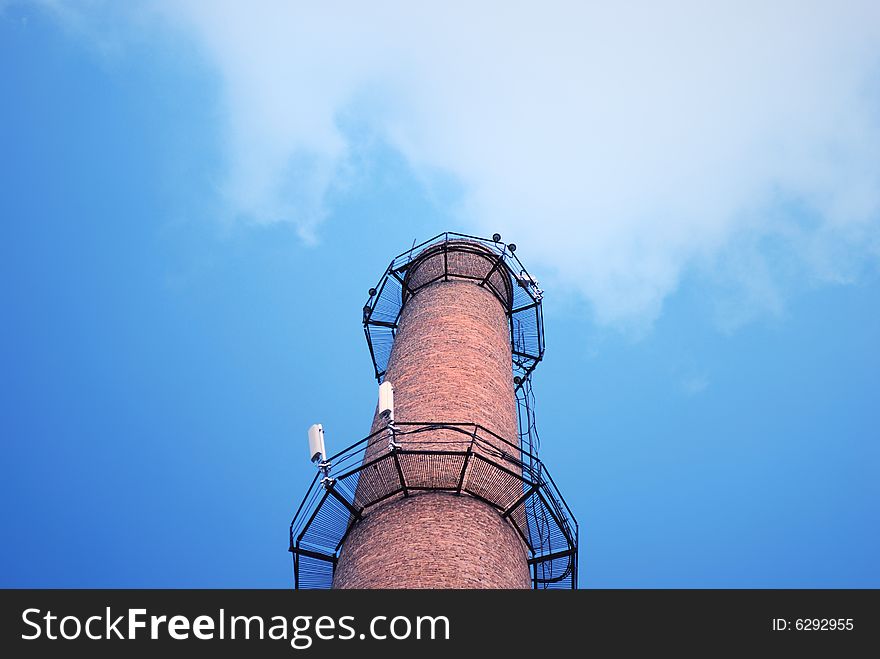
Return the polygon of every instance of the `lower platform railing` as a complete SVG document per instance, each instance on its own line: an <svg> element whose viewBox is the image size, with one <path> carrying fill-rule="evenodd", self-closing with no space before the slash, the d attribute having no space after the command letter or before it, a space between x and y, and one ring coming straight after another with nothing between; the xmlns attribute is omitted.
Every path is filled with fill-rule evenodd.
<svg viewBox="0 0 880 659"><path fill-rule="evenodd" d="M528 550L533 588L577 588L577 523L555 484L537 457L477 424L400 422L381 429L328 459L323 472L316 475L290 525L290 550L293 555L295 588L330 588L338 559L350 531L373 507L397 497L414 496L421 492L447 492L454 495L473 497L489 505L518 532Z"/></svg>

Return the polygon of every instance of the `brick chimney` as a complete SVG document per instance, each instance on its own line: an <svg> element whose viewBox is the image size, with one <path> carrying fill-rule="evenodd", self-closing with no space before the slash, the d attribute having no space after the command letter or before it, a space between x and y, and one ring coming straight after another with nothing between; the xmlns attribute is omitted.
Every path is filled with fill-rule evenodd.
<svg viewBox="0 0 880 659"><path fill-rule="evenodd" d="M510 445L518 446L517 411L511 360L511 328L508 316L514 283L508 270L498 266L499 255L484 245L462 239L426 248L408 266L403 284L401 312L384 379L394 384L395 422L472 423L487 429L487 444L494 443L499 451L510 453ZM481 498L449 491L427 490L399 494L367 509L362 519L352 526L340 549L332 584L334 588L531 588L527 546L510 521ZM406 436L406 447L423 451L440 450L457 439L448 429ZM462 477L460 462L434 460L431 468L433 480L454 482ZM378 470L363 469L357 489L371 488L371 479L384 478ZM381 440L365 452L364 464L389 445ZM381 434L386 422L375 414L371 432ZM479 463L473 460L466 469L479 469ZM469 481L479 480L479 474L469 474ZM456 278L442 276L447 272L456 272ZM493 433L511 445L493 439Z"/></svg>

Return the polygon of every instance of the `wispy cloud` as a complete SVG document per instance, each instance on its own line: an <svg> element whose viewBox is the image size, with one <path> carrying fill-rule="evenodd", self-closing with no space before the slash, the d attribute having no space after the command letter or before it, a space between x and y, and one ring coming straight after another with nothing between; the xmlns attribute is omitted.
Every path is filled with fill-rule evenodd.
<svg viewBox="0 0 880 659"><path fill-rule="evenodd" d="M459 221L474 231L500 231L528 248L528 261L558 286L576 291L590 301L600 322L623 325L650 323L687 272L718 278L744 293L737 298L748 308L775 308L784 300L786 281L803 277L844 282L880 252L880 9L877 1L536 3L447 2L434 4L393 2L293 4L282 0L256 3L170 0L152 5L164 24L197 43L222 78L227 121L228 201L238 214L261 222L294 221L308 240L319 234L330 191L344 174L351 141L338 122L342 113L356 113L419 171L441 170L458 177L466 196ZM790 271L778 272L779 257Z"/></svg>
<svg viewBox="0 0 880 659"><path fill-rule="evenodd" d="M693 375L684 378L681 382L681 387L684 394L688 396L695 396L705 391L709 386L710 382L708 377L704 375Z"/></svg>

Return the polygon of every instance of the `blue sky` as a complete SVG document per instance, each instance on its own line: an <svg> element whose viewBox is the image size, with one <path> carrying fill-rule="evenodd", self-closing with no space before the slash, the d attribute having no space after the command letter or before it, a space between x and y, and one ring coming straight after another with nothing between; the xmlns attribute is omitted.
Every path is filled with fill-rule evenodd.
<svg viewBox="0 0 880 659"><path fill-rule="evenodd" d="M547 348L534 380L543 458L580 522L582 587L880 587L880 405L879 177L875 105L880 57L875 33L850 33L843 18L818 42L812 23L775 46L828 66L777 95L760 95L790 72L786 58L748 93L759 95L741 123L699 125L704 113L732 99L747 103L748 60L716 96L669 72L681 57L728 59L720 54L697 38L659 74L666 87L656 112L694 108L681 122L700 134L684 142L678 124L633 115L614 123L583 127L566 115L534 122L546 109L580 102L548 74L537 83L543 101L531 107L505 84L490 96L450 84L464 69L438 45L412 59L430 84L418 85L379 47L350 70L321 49L322 35L295 41L315 56L303 67L299 52L274 52L291 63L271 71L251 39L265 29L267 44L284 28L231 21L195 2L179 15L166 4L130 16L102 3L66 6L0 3L0 124L2 324L0 426L6 452L0 483L4 512L1 585L49 587L289 587L292 583L286 527L313 473L305 455L305 428L321 420L331 446L344 447L367 433L377 394L360 322L360 307L389 260L412 243L448 229L503 234L544 283ZM637 106L636 75L605 110ZM631 53L615 64L621 81L647 59ZM584 140L608 168L566 149ZM517 152L506 152L509 133L494 132L496 124L523 136ZM787 97L812 109L792 117ZM566 180L563 169L603 174ZM833 79L839 103L821 101ZM485 143L470 151L471 138L485 127ZM523 101L508 115L497 99ZM471 57L481 44L468 42L459 49ZM472 123L454 120L459 104ZM547 207L540 223L525 216ZM396 49L413 47L393 33Z"/></svg>

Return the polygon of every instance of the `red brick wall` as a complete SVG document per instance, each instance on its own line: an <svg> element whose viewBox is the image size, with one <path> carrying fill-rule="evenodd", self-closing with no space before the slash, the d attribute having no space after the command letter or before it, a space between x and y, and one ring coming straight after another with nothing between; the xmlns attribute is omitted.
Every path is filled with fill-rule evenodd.
<svg viewBox="0 0 880 659"><path fill-rule="evenodd" d="M344 560L340 560L334 579L335 588L531 588L526 556L520 539L513 527L488 505L471 497L442 493L423 493L378 507L354 527L345 544Z"/></svg>
<svg viewBox="0 0 880 659"><path fill-rule="evenodd" d="M513 443L517 443L516 405L512 377L508 321L502 304L490 290L471 281L439 281L426 286L405 302L386 377L395 387L395 421L436 422L475 422ZM526 588L530 586L525 546L511 525L494 508L469 496L431 492L395 499L369 509L343 545L333 585L337 588L421 587L428 588ZM495 256L454 252L448 255L451 271L469 273L481 277L490 271ZM432 253L410 269L408 280L414 287L441 272L443 253ZM413 435L406 447L435 448L445 436L438 434ZM497 290L505 294L511 284L498 272L492 278ZM385 451L388 445L379 442L374 451ZM382 425L374 416L373 431Z"/></svg>

